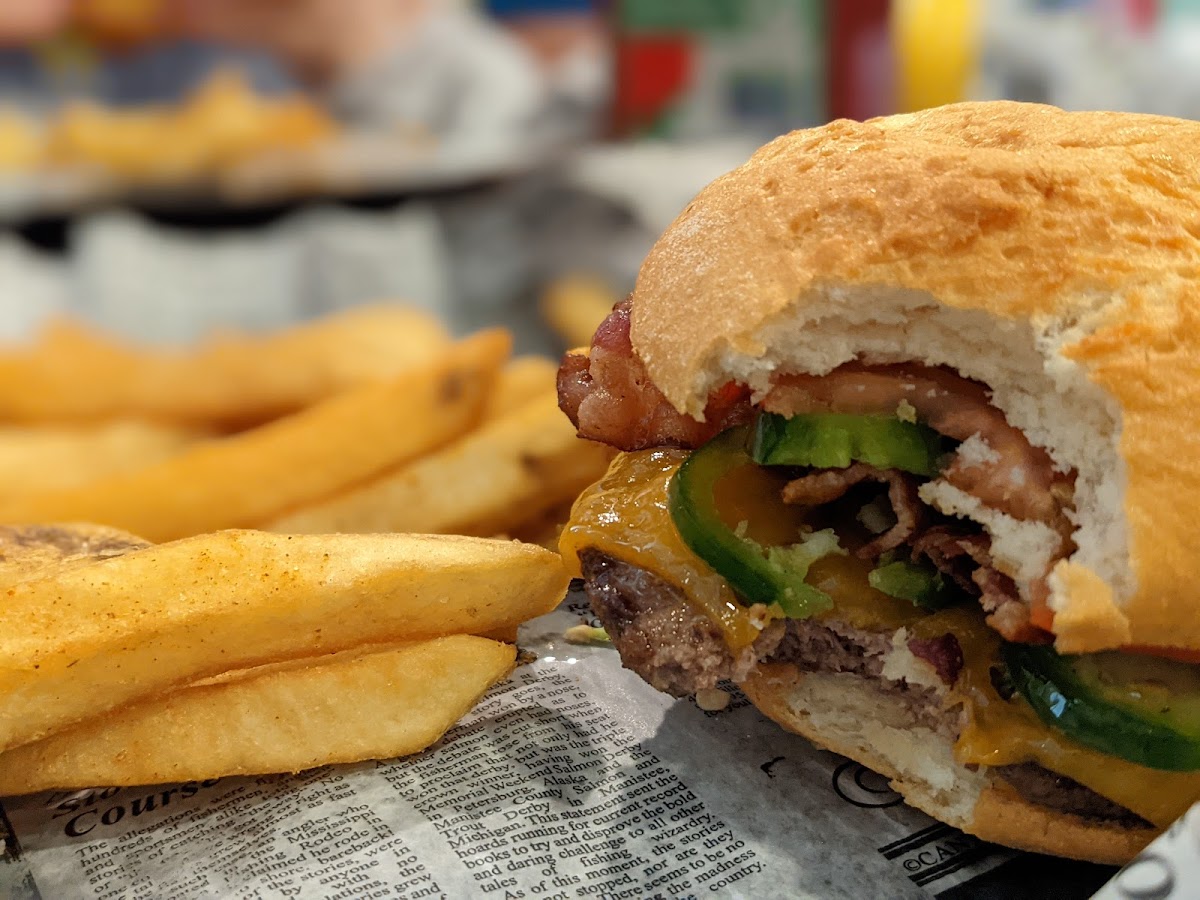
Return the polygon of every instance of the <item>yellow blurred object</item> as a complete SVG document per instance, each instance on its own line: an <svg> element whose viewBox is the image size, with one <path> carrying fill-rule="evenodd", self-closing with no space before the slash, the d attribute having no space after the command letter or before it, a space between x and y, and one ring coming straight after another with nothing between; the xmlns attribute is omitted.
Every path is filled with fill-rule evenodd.
<svg viewBox="0 0 1200 900"><path fill-rule="evenodd" d="M891 6L891 28L893 45L899 71L897 98L900 112L910 112L964 100L977 71L979 56L979 37L982 9L980 0L897 0Z"/></svg>
<svg viewBox="0 0 1200 900"><path fill-rule="evenodd" d="M213 438L212 433L200 429L124 419L84 425L62 424L38 426L0 424L0 498L64 489L88 483L93 480L139 469L166 459L198 441Z"/></svg>
<svg viewBox="0 0 1200 900"><path fill-rule="evenodd" d="M550 285L543 294L541 308L545 320L569 347L590 345L595 330L608 315L619 298L605 281L591 276L573 275L562 277Z"/></svg>
<svg viewBox="0 0 1200 900"><path fill-rule="evenodd" d="M208 146L210 164L216 168L234 164L267 150L309 145L332 134L336 127L326 114L305 98L297 95L274 99L260 97L237 71L222 71L216 73L192 95L176 116L175 126L184 134Z"/></svg>
<svg viewBox="0 0 1200 900"><path fill-rule="evenodd" d="M239 72L221 71L214 74L179 107L152 107L120 111L85 102L68 105L51 128L48 152L51 163L101 167L129 180L176 181L192 179L216 172L260 154L311 146L334 133L337 127L328 115L304 97L265 98L257 94Z"/></svg>
<svg viewBox="0 0 1200 900"><path fill-rule="evenodd" d="M14 110L0 110L0 173L31 171L38 167L43 157L44 145L41 131L33 120Z"/></svg>
<svg viewBox="0 0 1200 900"><path fill-rule="evenodd" d="M169 4L161 0L76 0L73 11L74 23L84 37L101 44L120 46L130 46L146 42L163 34L169 20Z"/></svg>

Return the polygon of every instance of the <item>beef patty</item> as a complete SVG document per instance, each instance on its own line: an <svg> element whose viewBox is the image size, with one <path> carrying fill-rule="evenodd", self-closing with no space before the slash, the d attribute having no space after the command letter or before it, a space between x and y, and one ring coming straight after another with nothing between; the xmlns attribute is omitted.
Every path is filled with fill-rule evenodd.
<svg viewBox="0 0 1200 900"><path fill-rule="evenodd" d="M684 697L728 679L740 683L759 663L790 663L807 672L846 673L877 681L880 691L902 706L914 721L955 738L959 728L959 710L944 710L940 695L932 689L882 677L883 662L892 645L891 634L860 630L832 619L783 620L770 623L754 643L740 651L730 651L716 625L688 602L682 590L648 571L589 548L580 554L582 573L592 609L609 634L625 665L658 690ZM1029 762L992 769L1029 802L1089 819L1148 826L1140 817L1074 781ZM945 645L930 660L945 680L952 681L958 668L945 669Z"/></svg>

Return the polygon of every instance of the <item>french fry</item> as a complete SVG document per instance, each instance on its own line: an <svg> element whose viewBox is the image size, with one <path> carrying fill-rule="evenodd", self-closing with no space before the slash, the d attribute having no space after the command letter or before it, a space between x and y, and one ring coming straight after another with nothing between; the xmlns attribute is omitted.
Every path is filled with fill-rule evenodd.
<svg viewBox="0 0 1200 900"><path fill-rule="evenodd" d="M228 531L137 550L9 585L0 612L0 751L37 740L85 720L223 672L333 653L366 645L421 640L452 634L485 634L548 612L562 598L568 579L559 557L543 549L518 543L454 536L402 535L274 535L261 532Z"/></svg>
<svg viewBox="0 0 1200 900"><path fill-rule="evenodd" d="M605 446L577 439L574 428L558 409L555 395L551 391L530 402L515 413L493 421L442 450L387 475L267 523L267 530L293 533L348 532L414 532L488 535L504 531L574 496L605 472L611 453Z"/></svg>
<svg viewBox="0 0 1200 900"><path fill-rule="evenodd" d="M149 542L123 531L103 526L80 524L68 526L53 525L0 526L0 588L7 588L19 582L63 571L68 568L114 557L130 551L150 546Z"/></svg>
<svg viewBox="0 0 1200 900"><path fill-rule="evenodd" d="M0 522L86 521L118 527L157 542L234 527L252 526L355 485L452 440L477 422L495 375L509 352L510 338L504 331L481 332L454 345L440 360L388 382L368 384L266 425L221 440L199 444L176 456L133 473L116 475L75 488L0 501Z"/></svg>
<svg viewBox="0 0 1200 900"><path fill-rule="evenodd" d="M561 337L567 347L589 346L597 328L609 314L619 297L606 283L599 279L585 276L568 276L559 279L548 287L542 297L541 308L543 316L552 329Z"/></svg>
<svg viewBox="0 0 1200 900"><path fill-rule="evenodd" d="M301 95L280 98L259 96L242 75L234 70L218 70L181 104L120 109L89 102L71 102L61 110L48 135L47 156L55 164L99 168L125 180L155 183L197 179L248 158L276 150L311 147L336 132L336 123L319 107Z"/></svg>
<svg viewBox="0 0 1200 900"><path fill-rule="evenodd" d="M77 486L99 478L135 470L166 459L199 440L212 437L212 433L193 428L131 420L117 420L98 424L64 425L0 426L0 498L31 494Z"/></svg>
<svg viewBox="0 0 1200 900"><path fill-rule="evenodd" d="M231 428L257 424L300 409L364 382L392 378L411 367L425 364L444 351L450 340L435 318L411 309L385 305L358 308L267 336L215 335L195 347L169 350L130 345L62 319L50 324L33 346L0 348L0 420L27 422L74 422L124 418L138 418L193 426Z"/></svg>
<svg viewBox="0 0 1200 900"><path fill-rule="evenodd" d="M543 395L555 386L558 364L546 357L534 356L523 356L511 360L502 370L487 404L484 416L485 421L497 419L514 412L539 395Z"/></svg>
<svg viewBox="0 0 1200 900"><path fill-rule="evenodd" d="M91 720L43 740L0 753L0 797L55 788L157 784L238 775L299 771L328 764L409 755L430 746L494 684L511 672L516 651L512 646L473 636L455 635L397 647L339 654L298 668L242 673L242 678L192 687Z"/></svg>

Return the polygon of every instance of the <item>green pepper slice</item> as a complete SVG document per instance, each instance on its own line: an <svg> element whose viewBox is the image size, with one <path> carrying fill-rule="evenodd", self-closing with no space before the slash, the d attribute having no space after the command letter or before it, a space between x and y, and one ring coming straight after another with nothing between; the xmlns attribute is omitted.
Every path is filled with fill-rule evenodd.
<svg viewBox="0 0 1200 900"><path fill-rule="evenodd" d="M725 579L746 604L778 604L789 618L804 618L833 607L830 595L804 582L810 564L831 553L844 553L831 530L796 536L800 539L794 545L766 547L729 527L722 519L715 494L718 482L737 468L753 464L745 449L748 432L747 428L734 428L719 435L691 454L672 478L668 493L668 507L677 530L688 547Z"/></svg>
<svg viewBox="0 0 1200 900"><path fill-rule="evenodd" d="M939 470L939 460L951 446L941 434L926 426L889 416L834 414L808 414L786 417L765 412L756 419L750 454L761 465L784 465L826 468L846 468L855 460L883 469L894 468L927 477L935 476Z"/></svg>
<svg viewBox="0 0 1200 900"><path fill-rule="evenodd" d="M875 589L889 596L909 601L923 609L934 611L948 607L962 600L965 595L953 582L931 566L902 560L883 565L868 573L868 583Z"/></svg>
<svg viewBox="0 0 1200 900"><path fill-rule="evenodd" d="M1087 747L1154 769L1174 771L1200 771L1200 666L1140 654L1108 652L1070 656L1059 655L1051 647L1010 644L1002 652L1013 683L1043 721Z"/></svg>

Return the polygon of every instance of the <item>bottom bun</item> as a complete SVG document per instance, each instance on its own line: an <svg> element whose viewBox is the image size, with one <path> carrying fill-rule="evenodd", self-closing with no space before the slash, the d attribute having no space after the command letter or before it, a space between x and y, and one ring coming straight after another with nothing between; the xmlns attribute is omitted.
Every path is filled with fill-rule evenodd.
<svg viewBox="0 0 1200 900"><path fill-rule="evenodd" d="M921 725L873 686L874 682L849 674L802 674L792 665L761 665L741 687L760 711L788 730L804 736L817 745L854 760L887 777L908 804L945 823L985 840L1020 849L1118 866L1127 862L1160 833L1155 829L1087 819L1031 803L984 767L974 772L953 759L953 737Z"/></svg>

